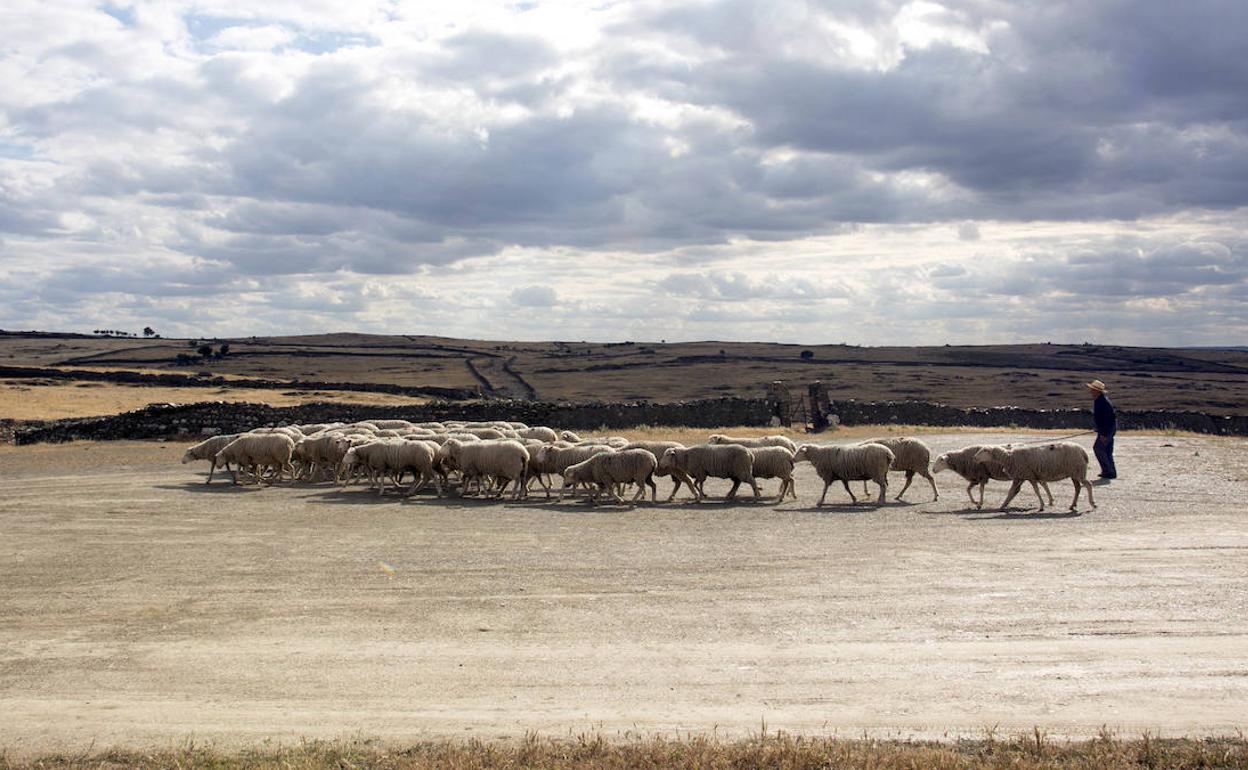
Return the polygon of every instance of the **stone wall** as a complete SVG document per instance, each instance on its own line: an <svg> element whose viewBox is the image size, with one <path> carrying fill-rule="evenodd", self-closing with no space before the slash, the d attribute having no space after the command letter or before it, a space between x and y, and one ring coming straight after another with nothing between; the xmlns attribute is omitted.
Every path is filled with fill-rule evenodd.
<svg viewBox="0 0 1248 770"><path fill-rule="evenodd" d="M234 433L258 427L286 424L397 418L415 422L446 419L481 420L503 419L576 430L619 430L643 425L705 427L770 425L776 405L765 399L723 398L667 404L637 403L561 403L495 400L467 402L440 402L404 407L320 403L280 408L259 404L207 403L184 405L157 405L118 415L15 426L14 441L20 444L82 440L145 439ZM861 402L830 401L831 412L844 425L875 424L907 424L956 427L1066 429L1081 431L1092 427L1089 410L1038 410L1012 407L964 409L926 402ZM1221 416L1190 412L1136 412L1119 410L1119 424L1122 429L1175 429L1221 435L1248 435L1248 416Z"/></svg>
<svg viewBox="0 0 1248 770"><path fill-rule="evenodd" d="M87 369L70 370L34 367L0 366L0 378L13 379L57 379L110 382L133 385L144 385L174 387L196 387L227 386L231 388L306 391L326 390L387 393L397 395L454 399L472 399L481 397L481 389L435 387L431 386L406 386L384 383L359 383L297 380L291 381L249 378L243 379L175 373L162 374L127 371L103 371Z"/></svg>
<svg viewBox="0 0 1248 770"><path fill-rule="evenodd" d="M265 405L215 402L184 405L157 405L108 417L72 419L29 425L14 431L16 444L81 440L141 439L237 432L264 426L392 418L416 422L447 419L482 420L512 420L534 425L550 425L573 430L621 429L643 425L678 425L709 428L727 425L768 425L772 415L771 405L765 400L725 398L667 404L635 403L586 403L568 404L522 401L435 402L407 407L317 403L278 408Z"/></svg>

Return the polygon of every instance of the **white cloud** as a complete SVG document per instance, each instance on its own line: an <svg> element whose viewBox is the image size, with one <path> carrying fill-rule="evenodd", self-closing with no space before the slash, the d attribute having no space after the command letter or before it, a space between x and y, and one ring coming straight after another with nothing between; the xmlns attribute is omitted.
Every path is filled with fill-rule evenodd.
<svg viewBox="0 0 1248 770"><path fill-rule="evenodd" d="M750 0L681 4L296 2L292 0L73 5L17 0L0 11L6 41L0 66L0 326L88 329L125 323L221 334L337 328L411 332L411 303L428 330L482 337L500 328L531 337L621 338L758 337L796 341L961 342L1087 335L1091 320L1120 342L1218 342L1243 336L1248 197L1248 74L1236 32L1248 22L1245 6L1217 2L1060 5L1043 12L1026 5L881 0L835 4Z"/></svg>

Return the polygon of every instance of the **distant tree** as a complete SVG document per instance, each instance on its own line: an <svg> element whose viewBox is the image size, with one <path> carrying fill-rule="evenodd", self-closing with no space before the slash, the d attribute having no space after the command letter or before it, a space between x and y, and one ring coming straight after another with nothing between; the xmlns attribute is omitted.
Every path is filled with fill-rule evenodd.
<svg viewBox="0 0 1248 770"><path fill-rule="evenodd" d="M192 348L196 348L198 347L200 343L196 340L188 340L188 347Z"/></svg>
<svg viewBox="0 0 1248 770"><path fill-rule="evenodd" d="M186 353L179 353L176 357L176 364L184 366L189 365L195 361L194 357Z"/></svg>
<svg viewBox="0 0 1248 770"><path fill-rule="evenodd" d="M152 327L148 326L143 329L143 333L144 337L151 337L155 336L156 332Z"/></svg>
<svg viewBox="0 0 1248 770"><path fill-rule="evenodd" d="M224 357L228 355L230 350L230 343L224 343L220 345L218 355L220 357Z"/></svg>
<svg viewBox="0 0 1248 770"><path fill-rule="evenodd" d="M202 344L196 348L196 351L201 357L206 358L212 355L213 351L212 346L207 344Z"/></svg>
<svg viewBox="0 0 1248 770"><path fill-rule="evenodd" d="M810 360L814 358L814 351L809 349L805 349L801 351L800 356L803 360Z"/></svg>
<svg viewBox="0 0 1248 770"><path fill-rule="evenodd" d="M719 354L721 357L726 356L726 350L724 349L719 349Z"/></svg>

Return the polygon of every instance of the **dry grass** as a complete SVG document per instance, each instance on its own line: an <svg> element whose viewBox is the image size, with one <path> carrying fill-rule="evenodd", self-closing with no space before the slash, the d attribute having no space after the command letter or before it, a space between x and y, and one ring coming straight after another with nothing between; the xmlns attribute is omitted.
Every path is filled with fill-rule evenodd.
<svg viewBox="0 0 1248 770"><path fill-rule="evenodd" d="M379 393L340 391L291 391L222 387L165 387L137 386L89 381L29 380L0 380L0 418L19 420L45 420L115 414L140 408L152 403L189 403L211 401L262 403L278 406L290 406L317 401L339 403L404 406L425 403L427 399Z"/></svg>
<svg viewBox="0 0 1248 770"><path fill-rule="evenodd" d="M779 734L739 741L702 737L679 739L626 737L618 742L594 735L561 740L530 736L514 743L454 742L426 742L403 748L385 747L370 741L310 742L288 747L269 747L231 751L193 745L173 750L146 752L121 750L97 751L74 755L56 754L20 759L0 755L0 770L24 770L28 768L165 768L210 769L240 768L310 770L349 768L423 769L548 768L552 770L698 768L746 768L798 770L870 768L874 770L943 770L1083 768L1102 770L1139 770L1143 768L1248 768L1248 748L1243 738L1175 739L1140 738L1122 741L1107 733L1095 739L1075 742L1051 740L1038 730L1009 740L988 738L950 742L883 741L864 739L803 738Z"/></svg>
<svg viewBox="0 0 1248 770"><path fill-rule="evenodd" d="M733 436L750 437L773 435L785 435L798 444L805 442L846 442L880 436L889 436L962 433L979 433L996 430L1005 431L1014 429L1002 428L922 426L918 425L870 425L844 426L817 434L805 433L795 428L755 427L728 427L704 428L681 426L647 426L627 429L590 431L577 431L582 437L620 435L637 440L672 440L688 445L704 443L711 434L720 433ZM1055 437L1070 435L1078 431L1071 429L1043 430L1024 429L1026 434L1051 435Z"/></svg>

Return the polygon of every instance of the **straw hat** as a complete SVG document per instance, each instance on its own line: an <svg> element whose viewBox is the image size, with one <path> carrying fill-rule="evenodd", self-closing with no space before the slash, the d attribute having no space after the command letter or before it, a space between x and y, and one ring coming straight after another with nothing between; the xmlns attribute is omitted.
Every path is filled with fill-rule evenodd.
<svg viewBox="0 0 1248 770"><path fill-rule="evenodd" d="M1096 379L1086 384L1086 387L1091 390L1096 392L1103 393L1107 392L1108 388L1103 382L1098 379Z"/></svg>

